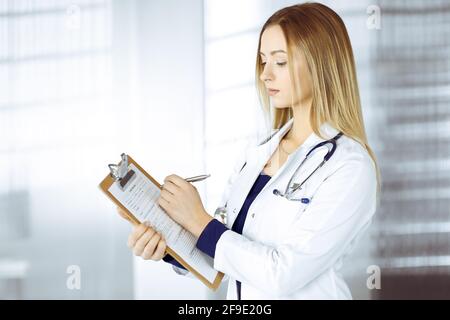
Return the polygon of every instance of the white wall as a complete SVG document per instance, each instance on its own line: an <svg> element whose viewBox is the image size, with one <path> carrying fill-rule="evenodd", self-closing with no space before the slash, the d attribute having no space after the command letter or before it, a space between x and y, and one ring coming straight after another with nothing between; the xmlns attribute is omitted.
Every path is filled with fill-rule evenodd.
<svg viewBox="0 0 450 320"><path fill-rule="evenodd" d="M23 225L24 237L0 240L0 283L4 280L4 260L26 262L29 268L22 276L20 288L6 291L6 297L32 299L119 299L132 297L132 263L128 251L121 241L126 234L105 196L101 194L97 184L105 177L109 155L115 155L116 131L111 129L118 121L111 97L111 0L89 0L55 1L51 0L11 1L0 0L0 136L2 143L0 147L0 229ZM72 291L67 285L67 268L72 265L80 267L81 289ZM0 298L4 297L4 290L0 289ZM23 220L16 221L21 215Z"/></svg>
<svg viewBox="0 0 450 320"><path fill-rule="evenodd" d="M203 148L203 5L201 0L183 1L149 1L139 0L127 5L134 30L130 34L137 41L130 41L136 52L128 52L135 57L136 65L130 67L135 69L137 82L134 88L138 107L134 112L135 132L135 144L129 145L129 152L160 182L168 175L174 173L184 177L204 173ZM134 285L135 299L205 299L207 292L206 287L197 280L187 278L177 275L167 263L163 262L144 261L139 258L134 258ZM197 186L202 191L201 183Z"/></svg>

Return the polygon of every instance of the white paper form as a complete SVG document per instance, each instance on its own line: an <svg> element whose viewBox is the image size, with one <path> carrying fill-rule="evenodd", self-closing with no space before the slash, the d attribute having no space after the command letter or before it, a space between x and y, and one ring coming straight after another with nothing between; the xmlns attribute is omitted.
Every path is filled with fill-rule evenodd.
<svg viewBox="0 0 450 320"><path fill-rule="evenodd" d="M166 212L157 204L157 200L160 194L160 189L149 179L133 164L129 164L128 168L135 172L135 176L131 178L122 190L119 182L114 182L108 190L115 198L141 222L148 221L151 226L157 231L161 233L165 239L168 246L172 249L185 261L210 282L213 283L218 272L213 267L213 258L212 258L196 248L197 238L168 216Z"/></svg>

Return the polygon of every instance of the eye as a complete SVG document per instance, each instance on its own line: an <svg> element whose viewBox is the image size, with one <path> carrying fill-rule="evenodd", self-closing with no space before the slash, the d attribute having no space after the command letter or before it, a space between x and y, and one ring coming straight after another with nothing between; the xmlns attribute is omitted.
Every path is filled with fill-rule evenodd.
<svg viewBox="0 0 450 320"><path fill-rule="evenodd" d="M287 62L277 62L276 64L279 66L283 66L287 64ZM261 62L260 64L263 68L265 66L266 62Z"/></svg>

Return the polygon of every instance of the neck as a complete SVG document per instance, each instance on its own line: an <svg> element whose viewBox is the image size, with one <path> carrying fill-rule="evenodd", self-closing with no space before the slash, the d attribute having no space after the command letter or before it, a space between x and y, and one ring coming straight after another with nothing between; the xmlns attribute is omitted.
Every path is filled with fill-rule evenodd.
<svg viewBox="0 0 450 320"><path fill-rule="evenodd" d="M284 139L291 141L296 145L301 145L313 132L310 122L310 115L311 101L309 101L306 103L292 107L293 113L293 123L291 128Z"/></svg>

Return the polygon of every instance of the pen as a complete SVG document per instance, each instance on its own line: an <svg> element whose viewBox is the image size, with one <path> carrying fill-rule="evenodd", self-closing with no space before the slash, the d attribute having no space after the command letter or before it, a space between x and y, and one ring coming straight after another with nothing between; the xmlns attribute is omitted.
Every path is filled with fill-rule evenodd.
<svg viewBox="0 0 450 320"><path fill-rule="evenodd" d="M192 177L191 177L184 179L188 182L193 182L205 180L207 178L211 176L210 174L200 175Z"/></svg>

